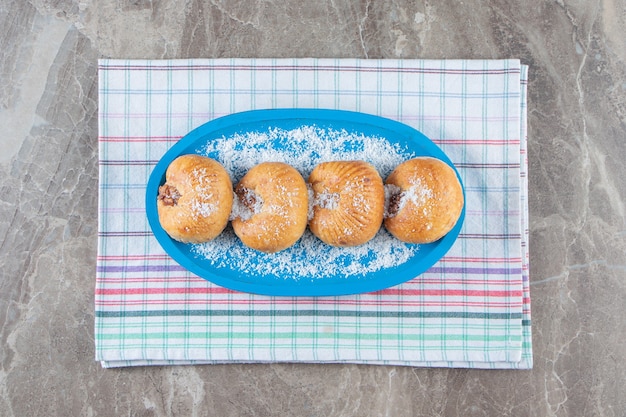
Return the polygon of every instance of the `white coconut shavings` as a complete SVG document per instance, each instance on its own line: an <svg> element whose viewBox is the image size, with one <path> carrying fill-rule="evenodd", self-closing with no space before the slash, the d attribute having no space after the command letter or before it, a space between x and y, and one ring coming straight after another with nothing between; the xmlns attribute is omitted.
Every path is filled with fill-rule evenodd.
<svg viewBox="0 0 626 417"><path fill-rule="evenodd" d="M240 243L230 227L213 241L202 244L193 245L193 251L199 256L209 261L217 269L227 269L257 276L280 276L285 278L308 279L320 279L332 276L364 276L369 273L400 265L406 262L416 254L418 249L417 245L407 245L392 237L382 228L370 242L360 246L349 248L332 247L324 243L308 231L303 236L295 245L283 251L272 254L265 254L246 247Z"/></svg>
<svg viewBox="0 0 626 417"><path fill-rule="evenodd" d="M252 167L263 162L277 161L286 163L297 169L306 178L318 163L339 160L363 160L372 164L384 179L398 164L413 156L396 144L392 144L384 138L366 136L344 130L325 129L314 126L303 126L292 130L273 128L263 132L249 132L210 140L204 148L199 150L200 153L220 161L236 182Z"/></svg>
<svg viewBox="0 0 626 417"><path fill-rule="evenodd" d="M316 195L313 200L313 205L324 209L333 210L337 208L339 203L339 193L328 193L324 192Z"/></svg>
<svg viewBox="0 0 626 417"><path fill-rule="evenodd" d="M198 217L208 217L216 211L216 205L202 201L195 200L191 202L191 210L195 220ZM212 195L209 195L209 198L212 198Z"/></svg>
<svg viewBox="0 0 626 417"><path fill-rule="evenodd" d="M420 207L424 205L427 200L433 198L433 192L431 188L422 185L420 180L418 180L416 185L412 185L409 189L405 191L403 196L400 202L400 210L407 202L411 202L414 205Z"/></svg>
<svg viewBox="0 0 626 417"><path fill-rule="evenodd" d="M198 152L219 161L231 175L236 184L251 167L263 162L277 161L287 163L299 171L306 178L318 163L340 160L363 160L373 165L384 179L398 165L415 155L382 137L372 137L340 130L326 129L313 126L303 126L292 130L273 128L263 132L250 132L212 139ZM287 278L318 279L341 276L361 276L405 263L417 253L419 246L406 244L392 237L383 227L373 239L363 245L347 248L333 247L324 243L307 230L300 240L290 248L274 254L265 254L244 246L229 226L222 234L212 241L202 244L192 245L192 250L199 256L207 260L217 269L237 270L244 274L259 276L281 276ZM333 195L324 204L333 205ZM309 186L309 197L312 193Z"/></svg>
<svg viewBox="0 0 626 417"><path fill-rule="evenodd" d="M212 191L213 189L213 184L207 180L206 169L194 169L191 174L193 175L196 185L195 190L196 196L192 202L191 200L191 213L196 221L199 217L208 217L217 210L217 205L213 204L214 198Z"/></svg>

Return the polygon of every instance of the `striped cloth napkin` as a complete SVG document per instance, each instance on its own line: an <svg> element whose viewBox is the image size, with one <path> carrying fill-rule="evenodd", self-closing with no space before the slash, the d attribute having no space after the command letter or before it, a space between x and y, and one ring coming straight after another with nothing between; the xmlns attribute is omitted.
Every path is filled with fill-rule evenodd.
<svg viewBox="0 0 626 417"><path fill-rule="evenodd" d="M214 59L161 61L135 60L103 60L99 61L99 231L95 299L95 334L96 358L105 367L165 364L188 364L250 362L302 362L384 364L430 367L500 368L530 369L532 362L528 268L528 234L526 134L526 99L527 67L513 60ZM357 111L394 119L420 130L442 148L458 168L466 188L466 219L459 238L447 255L425 273L401 285L374 293L335 297L273 297L234 292L214 285L184 270L164 252L150 231L144 208L145 186L152 169L165 152L190 130L216 117L247 110L269 108L324 108Z"/></svg>

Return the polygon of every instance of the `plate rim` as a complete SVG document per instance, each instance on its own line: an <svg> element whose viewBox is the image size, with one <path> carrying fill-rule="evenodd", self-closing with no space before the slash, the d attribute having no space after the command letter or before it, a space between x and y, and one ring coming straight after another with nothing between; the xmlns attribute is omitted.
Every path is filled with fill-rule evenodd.
<svg viewBox="0 0 626 417"><path fill-rule="evenodd" d="M146 214L150 228L160 246L176 262L190 272L212 283L228 289L253 294L273 296L312 296L316 297L329 296L355 295L383 290L403 283L418 277L434 265L448 252L455 242L464 223L466 202L465 189L462 179L456 167L441 148L420 131L401 122L381 116L346 110L297 108L278 108L249 110L225 115L208 121L191 130L168 149L151 171L145 191L145 204ZM392 268L391 275L395 277L376 278L355 283L359 276L345 278L347 282L341 283L331 280L303 278L288 285L276 285L275 281L254 283L235 280L206 269L194 262L176 246L173 240L162 228L158 219L156 199L152 191L157 190L170 163L195 141L211 132L233 127L239 124L248 124L262 122L278 123L290 119L308 120L310 124L320 120L372 126L396 131L400 134L425 140L429 147L437 150L441 155L435 156L453 168L462 186L464 201L462 212L454 228L446 235L436 242L437 246L429 253L427 266L421 261L411 269L411 260ZM393 143L399 143L392 139L384 138ZM380 274L381 270L372 272Z"/></svg>

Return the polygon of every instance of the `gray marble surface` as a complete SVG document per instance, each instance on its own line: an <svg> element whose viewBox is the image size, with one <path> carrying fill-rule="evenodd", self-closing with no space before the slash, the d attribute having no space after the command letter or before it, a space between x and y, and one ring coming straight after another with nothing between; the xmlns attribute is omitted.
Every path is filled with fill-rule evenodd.
<svg viewBox="0 0 626 417"><path fill-rule="evenodd" d="M4 132L0 140L0 410L1 416L453 416L626 416L626 346L626 176L622 165L626 157L626 0L451 1L245 0L222 1L92 0L0 0L0 124ZM382 58L518 58L530 66L529 121L531 284L535 365L533 371L491 371L338 365L241 365L103 370L94 360L93 321L97 216L97 58L268 57L311 57Z"/></svg>

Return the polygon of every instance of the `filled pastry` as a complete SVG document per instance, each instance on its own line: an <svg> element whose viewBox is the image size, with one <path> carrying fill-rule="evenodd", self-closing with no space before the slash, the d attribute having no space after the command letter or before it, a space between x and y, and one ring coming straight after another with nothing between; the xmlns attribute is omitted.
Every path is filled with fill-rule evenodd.
<svg viewBox="0 0 626 417"><path fill-rule="evenodd" d="M318 164L310 174L308 181L312 189L312 207L309 227L313 234L326 243L333 246L344 247L358 246L367 242L375 236L380 228L383 220L385 198L383 182L377 170L369 163L362 161L332 161Z"/></svg>
<svg viewBox="0 0 626 417"><path fill-rule="evenodd" d="M233 202L232 183L228 174L221 164L210 158L193 154L179 156L173 161L166 170L166 182L158 188L157 205L158 216L162 228L175 240L186 243L202 243L213 239L221 233L227 225Z"/></svg>
<svg viewBox="0 0 626 417"><path fill-rule="evenodd" d="M430 243L438 240L447 234L456 224L461 214L464 204L464 199L462 187L454 169L444 162L438 159L430 157L419 157L404 162L396 167L386 180L385 185L388 195L388 203L384 223L387 230L399 240L410 243Z"/></svg>
<svg viewBox="0 0 626 417"><path fill-rule="evenodd" d="M308 192L306 184L300 173L290 165L278 162L265 162L255 166L248 171L235 188L236 201L232 225L235 233L240 239L244 245L262 252L271 253L281 251L295 244L303 234L307 225L308 199Z"/></svg>

